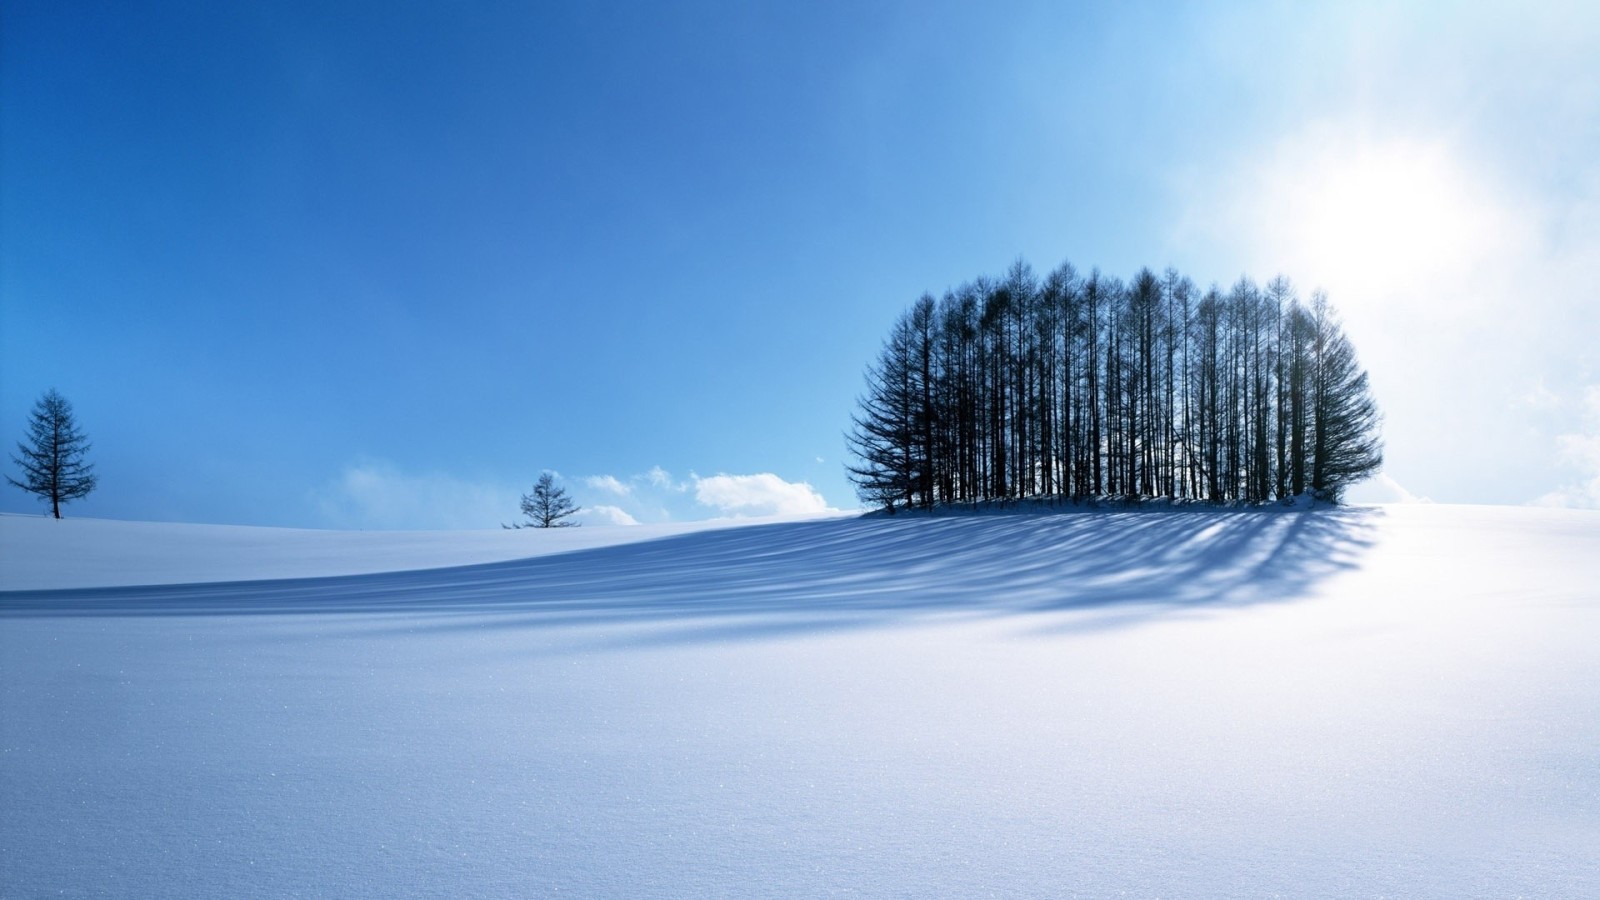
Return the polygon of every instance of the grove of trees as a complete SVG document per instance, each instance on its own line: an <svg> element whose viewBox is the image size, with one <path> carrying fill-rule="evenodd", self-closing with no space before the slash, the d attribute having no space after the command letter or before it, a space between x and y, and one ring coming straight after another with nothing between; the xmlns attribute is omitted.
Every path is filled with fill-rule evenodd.
<svg viewBox="0 0 1600 900"><path fill-rule="evenodd" d="M981 277L935 298L925 294L897 319L867 378L847 439L856 458L847 471L863 502L888 508L1039 497L1119 497L1264 502L1306 494L1337 502L1349 485L1373 473L1381 463L1380 417L1353 349L1323 292L1302 301L1282 276L1260 286L1243 277L1229 289L1201 289L1175 270L1141 270L1128 282L1063 265L1041 278L1020 259L1000 279Z"/></svg>
<svg viewBox="0 0 1600 900"><path fill-rule="evenodd" d="M84 461L91 444L76 423L71 404L54 389L49 389L36 403L30 415L27 441L18 443L18 455L12 455L10 460L21 468L22 481L6 476L8 483L34 494L50 504L53 517L59 519L61 504L87 496L98 484L93 465Z"/></svg>

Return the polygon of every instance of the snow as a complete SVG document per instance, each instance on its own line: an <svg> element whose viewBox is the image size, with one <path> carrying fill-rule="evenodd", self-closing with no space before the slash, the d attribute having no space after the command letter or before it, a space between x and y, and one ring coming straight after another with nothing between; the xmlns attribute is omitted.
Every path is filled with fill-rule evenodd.
<svg viewBox="0 0 1600 900"><path fill-rule="evenodd" d="M418 537L260 531L243 544L226 529L97 522L88 538L41 519L0 519L6 585L66 565L92 546L101 561L80 581L104 585L115 560L157 555L137 586L0 592L0 893L139 896L999 896L1600 896L1600 514L1585 511L1416 505L1324 511L1169 510L797 521L662 535L531 556L519 533ZM371 572L388 559L487 563L445 570ZM149 580L235 578L250 568L280 580L159 586ZM349 552L348 575L321 579Z"/></svg>
<svg viewBox="0 0 1600 900"><path fill-rule="evenodd" d="M0 591L304 578L441 568L547 555L734 526L804 520L823 516L811 515L657 523L624 527L604 525L545 529L500 529L489 531L342 531L169 523L128 522L78 518L64 519L0 513Z"/></svg>

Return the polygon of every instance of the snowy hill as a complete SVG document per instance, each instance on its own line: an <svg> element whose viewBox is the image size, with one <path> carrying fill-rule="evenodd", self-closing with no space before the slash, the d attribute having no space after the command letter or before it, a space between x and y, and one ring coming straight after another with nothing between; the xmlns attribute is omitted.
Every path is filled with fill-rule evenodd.
<svg viewBox="0 0 1600 900"><path fill-rule="evenodd" d="M72 518L61 519L0 513L0 591L305 578L429 569L533 557L729 527L815 519L819 515L740 519L719 519L631 526L473 531L341 531L240 526L133 522Z"/></svg>
<svg viewBox="0 0 1600 900"><path fill-rule="evenodd" d="M527 534L372 536L96 522L75 532L43 519L0 517L2 584L0 618L0 895L241 896L810 896L837 892L873 896L1598 896L1600 881L1600 514L1534 509L1400 506L1313 512L1177 511L783 522L676 534L582 528L536 547Z"/></svg>

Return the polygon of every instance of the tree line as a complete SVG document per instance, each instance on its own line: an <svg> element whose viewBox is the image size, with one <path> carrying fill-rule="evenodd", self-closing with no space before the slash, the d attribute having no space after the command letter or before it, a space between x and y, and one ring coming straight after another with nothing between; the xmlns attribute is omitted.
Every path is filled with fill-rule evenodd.
<svg viewBox="0 0 1600 900"><path fill-rule="evenodd" d="M888 509L1034 497L1116 497L1261 502L1306 495L1337 502L1349 485L1373 473L1381 463L1380 417L1354 350L1323 291L1303 301L1281 275L1262 287L1243 277L1229 289L1205 289L1170 267L1159 276L1146 267L1127 282L1065 263L1041 278L1020 258L1001 278L979 277L936 298L926 293L896 320L877 359L870 367L847 440L856 459L846 469L863 502Z"/></svg>

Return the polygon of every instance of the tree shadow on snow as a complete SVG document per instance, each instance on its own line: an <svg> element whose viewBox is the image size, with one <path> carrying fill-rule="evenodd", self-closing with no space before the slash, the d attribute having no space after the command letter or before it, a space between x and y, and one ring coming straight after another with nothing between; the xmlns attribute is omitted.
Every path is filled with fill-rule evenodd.
<svg viewBox="0 0 1600 900"><path fill-rule="evenodd" d="M1098 610L1114 613L1097 621L1134 622L1171 611L1293 600L1305 596L1320 580L1357 565L1372 539L1380 509L1309 511L1233 510L1080 512L952 517L838 519L735 528L508 562L424 571L311 579L0 593L0 617L390 614L406 616L401 630L504 627L531 628L604 624L666 626L635 629L625 643L736 640L833 629L888 625L935 613L998 615Z"/></svg>

